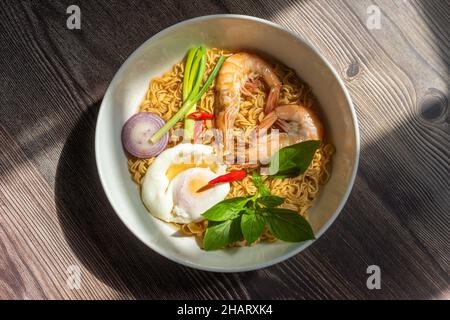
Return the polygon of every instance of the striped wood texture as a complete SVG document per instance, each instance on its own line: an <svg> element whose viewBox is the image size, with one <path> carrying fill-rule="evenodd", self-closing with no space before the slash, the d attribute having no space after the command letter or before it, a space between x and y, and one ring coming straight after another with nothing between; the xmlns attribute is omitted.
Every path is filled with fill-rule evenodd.
<svg viewBox="0 0 450 320"><path fill-rule="evenodd" d="M0 143L0 299L35 299L195 298L234 299L263 298L286 299L357 298L363 299L422 298L449 299L450 243L449 177L450 169L449 89L450 77L450 6L447 0L402 0L226 1L76 1L82 11L82 31L71 31L66 28L66 8L74 1L7 1L0 1ZM306 38L325 55L344 79L354 101L360 122L362 145L360 169L353 191L341 215L325 235L304 252L285 262L260 271L234 274L215 274L190 269L168 261L143 245L123 226L108 203L97 176L94 160L94 130L99 106L109 82L124 60L143 42L157 32L179 21L196 16L216 13L233 13L257 16L276 22ZM382 290L368 290L366 268L372 264L380 265L382 273ZM72 265L80 266L82 273L81 290L71 290L67 284L67 268ZM381 29L369 30L366 25L370 5L381 8Z"/></svg>

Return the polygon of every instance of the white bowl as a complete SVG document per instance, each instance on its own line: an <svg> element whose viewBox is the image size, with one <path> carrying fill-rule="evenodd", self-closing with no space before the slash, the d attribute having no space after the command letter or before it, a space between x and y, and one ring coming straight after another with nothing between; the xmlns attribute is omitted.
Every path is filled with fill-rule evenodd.
<svg viewBox="0 0 450 320"><path fill-rule="evenodd" d="M158 33L143 44L129 57L114 77L104 97L98 117L96 133L96 160L100 178L106 194L115 211L123 222L141 241L160 254L174 261L187 266L210 271L229 272L247 271L269 266L289 258L308 247L313 241L298 243L277 242L272 244L259 244L255 246L206 252L199 248L193 237L180 237L172 227L152 217L145 208L141 201L137 186L132 180L127 167L127 159L121 146L121 129L126 120L135 113L148 87L149 80L160 75L182 59L192 45L204 44L209 47L218 47L232 49L246 49L270 55L296 71L299 76L311 86L320 103L328 135L337 150L333 159L331 179L322 189L314 205L309 212L309 219L318 239L337 217L349 195L357 170L359 155L359 136L356 116L348 93L341 79L319 52L298 36L273 23L253 17L234 15L214 15L201 17L181 22Z"/></svg>

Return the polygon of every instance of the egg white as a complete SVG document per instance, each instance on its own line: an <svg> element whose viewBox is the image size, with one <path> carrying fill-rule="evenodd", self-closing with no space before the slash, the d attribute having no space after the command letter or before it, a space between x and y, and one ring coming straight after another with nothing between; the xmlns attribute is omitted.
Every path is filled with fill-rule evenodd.
<svg viewBox="0 0 450 320"><path fill-rule="evenodd" d="M188 223L201 220L201 214L208 209L225 198L230 189L229 183L223 183L203 192L197 193L192 188L193 183L199 184L199 179L203 179L205 184L210 180L220 175L225 173L226 167L213 162L213 147L199 144L178 144L177 146L167 149L160 154L149 167L142 181L141 196L144 204L152 215L166 222L184 223ZM191 163L210 163L209 167L205 168L189 168L179 173L170 180L166 174L170 167L184 161Z"/></svg>

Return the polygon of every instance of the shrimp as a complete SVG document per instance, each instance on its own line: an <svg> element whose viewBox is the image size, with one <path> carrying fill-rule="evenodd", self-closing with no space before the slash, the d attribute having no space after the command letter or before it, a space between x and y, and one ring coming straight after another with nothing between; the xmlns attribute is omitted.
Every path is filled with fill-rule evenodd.
<svg viewBox="0 0 450 320"><path fill-rule="evenodd" d="M261 58L253 54L242 52L230 56L223 64L219 72L216 83L217 99L215 110L215 126L222 132L224 139L229 131L233 129L236 118L239 112L241 91L248 80L252 80L261 76L266 84L270 87L270 90L265 108L265 114L270 113L277 106L282 83L271 66Z"/></svg>
<svg viewBox="0 0 450 320"><path fill-rule="evenodd" d="M262 120L258 127L259 134L257 143L252 144L248 151L248 158L252 160L258 160L262 163L267 163L271 156L280 149L287 146L304 141L311 140L323 140L324 132L323 126L317 114L311 109L298 105L290 104L292 105L282 105L277 107ZM265 132L276 122L286 124L281 126L285 132L279 133L272 132L268 134ZM287 122L277 122L277 120L283 120Z"/></svg>

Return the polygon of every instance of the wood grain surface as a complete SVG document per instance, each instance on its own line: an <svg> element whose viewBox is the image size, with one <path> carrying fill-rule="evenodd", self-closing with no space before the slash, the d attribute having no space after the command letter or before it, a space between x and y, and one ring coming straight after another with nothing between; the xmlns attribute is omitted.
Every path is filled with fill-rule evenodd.
<svg viewBox="0 0 450 320"><path fill-rule="evenodd" d="M0 299L152 299L252 299L256 298L277 299L450 299L449 279L450 265L450 116L448 103L450 88L450 3L446 0L403 0L231 1L8 1L0 1L0 143ZM276 22L306 38L324 54L345 81L354 102L360 124L362 149L360 167L353 191L342 213L325 235L305 251L283 263L255 272L224 274L203 272L178 265L160 256L137 240L118 219L108 202L99 182L94 159L94 141L95 123L102 98L110 81L122 63L138 46L155 33L179 21L197 16L217 13L232 13L256 16ZM66 8L71 4L79 4L82 14L82 30L68 30ZM380 290L368 290L366 268L373 263L381 268L382 286ZM381 11L381 29L367 28L368 8L375 4ZM82 273L81 289L71 289L67 282L69 266L78 266Z"/></svg>

